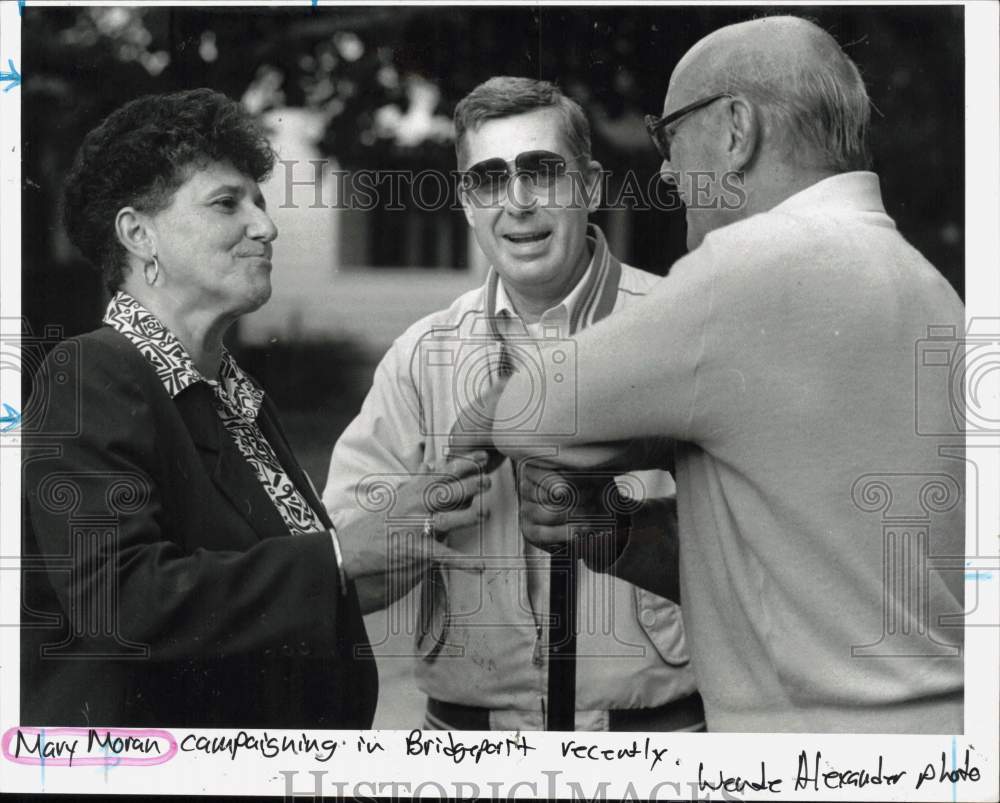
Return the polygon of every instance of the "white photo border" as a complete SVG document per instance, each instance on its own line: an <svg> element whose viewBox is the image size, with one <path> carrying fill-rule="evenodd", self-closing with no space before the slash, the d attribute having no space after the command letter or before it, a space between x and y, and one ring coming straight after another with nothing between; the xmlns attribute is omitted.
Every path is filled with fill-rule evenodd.
<svg viewBox="0 0 1000 803"><path fill-rule="evenodd" d="M644 757L584 761L562 756L566 735L541 733L503 734L524 739L535 749L456 763L452 757L432 751L425 757L406 756L407 731L335 731L311 733L319 740L335 740L339 746L327 763L303 754L266 758L252 749L208 755L181 750L168 762L150 766L28 766L0 758L0 789L6 792L127 794L174 793L190 795L313 796L412 797L430 796L553 797L690 799L701 762L708 778L719 770L751 780L783 778L779 791L722 796L713 791L711 799L857 800L996 800L998 795L998 732L1000 628L986 619L1000 609L1000 577L978 586L978 601L985 625L967 632L965 733L947 737L826 734L639 734L669 752L653 771ZM1000 320L1000 143L998 92L998 4L971 0L964 5L966 74L965 275L967 317ZM20 497L20 451L16 434L0 434L0 638L0 733L19 723ZM21 315L21 126L20 89L0 93L0 315L7 336ZM873 773L880 756L885 770L906 771L910 779L944 753L948 770L962 766L966 749L982 776L979 782L942 783L936 779L915 790L912 783L831 790L793 789L798 757L803 749L809 757L822 752L821 768L865 769ZM1000 439L978 441L976 470L969 468L968 488L976 487L977 504L967 509L967 550L978 533L979 558L994 567L1000 552L1000 499ZM22 64L19 2L0 2L0 69ZM173 7L333 6L329 0L214 2L175 0ZM617 749L633 741L621 733L574 734L577 743ZM21 410L19 383L1 374L0 399ZM236 735L236 731L186 730L174 734L179 744L186 737ZM383 744L384 752L358 751L360 737ZM475 744L499 735L462 733L458 741ZM122 1L100 3L66 2L61 5L139 5ZM875 3L829 2L823 6L871 6ZM269 735L298 737L298 732L269 730ZM804 4L768 2L795 10ZM663 3L665 7L700 3ZM540 3L497 3L532 6ZM588 3L548 3L581 6Z"/></svg>

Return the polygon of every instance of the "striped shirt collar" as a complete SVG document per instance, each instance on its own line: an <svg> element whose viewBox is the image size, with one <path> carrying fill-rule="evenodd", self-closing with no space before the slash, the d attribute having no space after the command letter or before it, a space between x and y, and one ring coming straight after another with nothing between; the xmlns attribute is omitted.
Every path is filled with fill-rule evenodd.
<svg viewBox="0 0 1000 803"><path fill-rule="evenodd" d="M168 394L173 398L189 387L199 382L204 382L212 387L217 399L234 413L249 421L256 420L263 398L263 392L240 368L227 350L223 350L218 379L207 379L197 368L183 345L157 317L126 292L120 290L110 301L102 321L126 337L151 364Z"/></svg>
<svg viewBox="0 0 1000 803"><path fill-rule="evenodd" d="M572 311L576 308L579 303L588 279L593 272L595 260L593 255L596 251L594 238L587 236L587 248L593 253L583 274L567 296L559 303L543 312L539 322L545 324L556 323L561 325L569 322ZM503 279L497 281L495 300L496 315L501 316L510 316L515 318L519 316L507 291Z"/></svg>

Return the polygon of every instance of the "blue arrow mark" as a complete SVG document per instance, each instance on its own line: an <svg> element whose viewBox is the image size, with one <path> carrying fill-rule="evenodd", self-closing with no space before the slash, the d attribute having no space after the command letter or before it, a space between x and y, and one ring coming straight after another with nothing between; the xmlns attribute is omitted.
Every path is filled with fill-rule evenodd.
<svg viewBox="0 0 1000 803"><path fill-rule="evenodd" d="M8 59L8 64L10 68L10 73L6 72L0 71L0 83L7 81L11 82L4 90L5 93L17 86L21 84L21 76L16 69L12 60L13 59Z"/></svg>
<svg viewBox="0 0 1000 803"><path fill-rule="evenodd" d="M21 424L21 413L4 402L3 405L5 415L0 416L0 424L5 424L6 426L0 427L0 432L7 432L12 430Z"/></svg>
<svg viewBox="0 0 1000 803"><path fill-rule="evenodd" d="M311 4L313 8L317 7L318 5L318 0L311 0Z"/></svg>
<svg viewBox="0 0 1000 803"><path fill-rule="evenodd" d="M952 761L952 771L954 772L957 768L957 737L952 737L951 755ZM952 802L956 801L957 797L957 780L952 780Z"/></svg>
<svg viewBox="0 0 1000 803"><path fill-rule="evenodd" d="M23 16L24 11L26 4L26 0L18 0L19 16Z"/></svg>
<svg viewBox="0 0 1000 803"><path fill-rule="evenodd" d="M38 749L41 780L41 785L44 791L45 781L45 755L44 751L45 737L45 730L44 728L39 731Z"/></svg>

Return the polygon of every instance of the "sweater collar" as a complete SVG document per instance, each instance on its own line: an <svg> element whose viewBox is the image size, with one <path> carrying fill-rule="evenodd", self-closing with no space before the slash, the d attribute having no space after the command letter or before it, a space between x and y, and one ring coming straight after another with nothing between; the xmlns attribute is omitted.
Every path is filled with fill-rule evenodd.
<svg viewBox="0 0 1000 803"><path fill-rule="evenodd" d="M772 208L771 212L815 212L821 210L825 213L834 213L838 211L858 213L868 213L884 217L887 224L894 225L886 213L883 203L878 175L869 171L853 171L834 175L819 181L792 195Z"/></svg>

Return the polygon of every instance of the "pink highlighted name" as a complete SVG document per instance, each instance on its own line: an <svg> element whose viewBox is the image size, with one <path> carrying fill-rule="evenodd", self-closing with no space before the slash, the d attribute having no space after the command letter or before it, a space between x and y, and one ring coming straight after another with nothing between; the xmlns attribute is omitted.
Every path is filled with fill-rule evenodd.
<svg viewBox="0 0 1000 803"><path fill-rule="evenodd" d="M4 758L14 763L51 767L100 766L149 766L165 763L174 757L178 750L177 742L168 731L156 729L61 728L13 727L4 732L0 745Z"/></svg>

